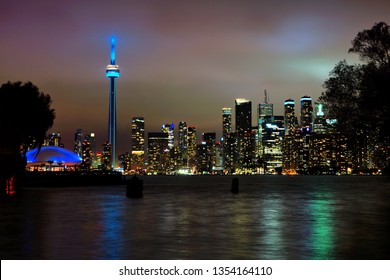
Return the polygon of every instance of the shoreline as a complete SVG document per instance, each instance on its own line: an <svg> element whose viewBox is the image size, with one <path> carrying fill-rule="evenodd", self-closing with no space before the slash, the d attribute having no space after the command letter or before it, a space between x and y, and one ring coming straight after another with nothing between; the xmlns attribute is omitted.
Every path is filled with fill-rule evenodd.
<svg viewBox="0 0 390 280"><path fill-rule="evenodd" d="M127 185L125 184L135 176L133 175L124 175L118 172L108 171L93 171L89 172L77 171L73 172L27 172L24 178L19 181L21 188L41 187L71 187L90 186L113 185ZM389 177L385 175L349 174L335 175L337 174L325 174L291 175L251 174L202 174L187 175L177 174L167 175L169 174L161 174L157 175L137 175L138 178L180 178L203 177L228 177L232 178L237 177L303 177Z"/></svg>

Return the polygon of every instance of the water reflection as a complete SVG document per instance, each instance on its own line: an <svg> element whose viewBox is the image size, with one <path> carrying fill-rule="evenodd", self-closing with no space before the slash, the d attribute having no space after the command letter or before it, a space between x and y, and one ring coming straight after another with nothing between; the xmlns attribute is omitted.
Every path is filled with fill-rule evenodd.
<svg viewBox="0 0 390 280"><path fill-rule="evenodd" d="M239 195L230 195L227 206L224 212L227 217L226 229L228 236L230 242L226 245L228 249L229 255L235 256L232 258L239 259L243 259L248 258L247 248L250 247L256 255L260 250L256 243L256 240L252 234L252 230L254 226L254 222L257 222L253 218L251 211L253 206L246 198L244 194L240 193Z"/></svg>
<svg viewBox="0 0 390 280"><path fill-rule="evenodd" d="M70 188L31 190L13 204L0 204L0 242L2 258L39 259L353 259L385 259L389 257L390 211L389 203L390 187L373 178L303 177L291 178L269 176L240 178L240 194L230 193L231 178L218 176L186 178L155 177L145 178L144 199L128 199L122 187Z"/></svg>
<svg viewBox="0 0 390 280"><path fill-rule="evenodd" d="M123 209L122 205L120 201L116 201L115 196L111 195L105 199L100 201L96 208L100 210L100 216L95 217L95 222L101 220L101 228L97 243L103 245L101 248L102 252L101 253L104 258L109 259L116 259L120 258L121 254L121 241L123 238L122 234L123 228L124 217L123 216Z"/></svg>
<svg viewBox="0 0 390 280"><path fill-rule="evenodd" d="M310 231L308 242L311 248L311 255L310 259L330 259L334 258L333 254L334 248L334 229L335 231L333 212L332 206L333 204L333 195L330 193L316 192L313 194L314 198L307 201L307 212Z"/></svg>
<svg viewBox="0 0 390 280"><path fill-rule="evenodd" d="M261 207L261 215L259 215L260 222L260 226L259 230L263 233L260 235L262 246L262 250L259 255L259 259L278 259L283 258L284 244L283 231L286 230L282 222L281 218L285 210L282 203L282 200L274 195L272 195L263 200Z"/></svg>

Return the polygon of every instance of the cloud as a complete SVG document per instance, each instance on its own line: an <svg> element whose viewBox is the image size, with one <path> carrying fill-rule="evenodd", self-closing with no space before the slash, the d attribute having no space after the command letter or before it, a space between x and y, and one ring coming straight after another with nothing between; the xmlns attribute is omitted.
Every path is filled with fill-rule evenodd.
<svg viewBox="0 0 390 280"><path fill-rule="evenodd" d="M121 69L121 76L118 80L118 113L121 132L124 136L122 150L128 149L128 122L132 115L145 115L148 129L158 129L162 123L184 120L202 130L215 130L218 134L221 129L221 107L234 107L234 98L242 97L252 100L254 112L257 103L262 100L264 87L268 89L276 114L281 114L283 101L288 98L298 99L305 94L311 95L314 100L319 96L328 73L339 60L353 57L347 53L351 41L359 31L370 28L375 22L382 21L390 22L390 4L385 1L311 1L299 1L215 0L211 1L153 0L118 0L113 3L106 1L70 1L56 2L45 0L31 2L18 0L0 2L1 63L0 80L4 82L11 80L33 81L44 91L52 95L58 113L54 130L67 131L68 145L72 146L73 131L82 125L85 130L96 130L104 137L107 125L108 81L104 76L105 68L109 61L109 39L112 34L117 36L117 61Z"/></svg>

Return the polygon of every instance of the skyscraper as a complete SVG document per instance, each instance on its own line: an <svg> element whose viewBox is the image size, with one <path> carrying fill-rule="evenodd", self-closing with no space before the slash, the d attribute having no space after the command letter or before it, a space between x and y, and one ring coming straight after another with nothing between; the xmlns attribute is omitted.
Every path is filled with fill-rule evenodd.
<svg viewBox="0 0 390 280"><path fill-rule="evenodd" d="M174 125L173 123L171 124L166 124L162 125L162 132L167 133L168 133L168 139L169 137L168 145L169 149L173 149L174 145Z"/></svg>
<svg viewBox="0 0 390 280"><path fill-rule="evenodd" d="M310 135L312 131L313 113L312 98L308 96L303 96L301 99L301 110L300 121L302 133L302 152L299 157L300 157L300 161L299 168L303 171L301 172L307 173L309 168L310 160Z"/></svg>
<svg viewBox="0 0 390 280"><path fill-rule="evenodd" d="M260 123L264 123L268 122L268 123L272 122L273 112L273 104L271 103L269 103L268 98L267 92L268 91L264 90L264 102L259 104L258 105L258 123L260 127Z"/></svg>
<svg viewBox="0 0 390 280"><path fill-rule="evenodd" d="M296 119L295 114L295 101L291 99L287 99L284 103L284 119L285 135L287 135L292 134L295 128Z"/></svg>
<svg viewBox="0 0 390 280"><path fill-rule="evenodd" d="M256 153L259 158L262 158L264 150L263 145L264 140L263 137L266 132L265 133L267 123L269 124L273 122L273 104L272 104L268 102L268 97L267 92L268 91L264 90L264 102L258 104L257 119L258 130L257 134Z"/></svg>
<svg viewBox="0 0 390 280"><path fill-rule="evenodd" d="M225 172L229 174L234 173L236 169L238 166L237 160L238 156L238 150L237 135L235 132L232 132L228 133L225 140L224 141L223 153L224 161L223 166L225 170Z"/></svg>
<svg viewBox="0 0 390 280"><path fill-rule="evenodd" d="M327 125L324 112L323 109L323 104L321 103L315 103L316 112L315 114L316 116L313 123L313 132L317 134L323 134L327 133Z"/></svg>
<svg viewBox="0 0 390 280"><path fill-rule="evenodd" d="M142 117L133 117L132 119L131 142L131 169L135 170L140 169L144 166L145 160L144 158L145 154L145 131L144 118Z"/></svg>
<svg viewBox="0 0 390 280"><path fill-rule="evenodd" d="M334 121L326 120L324 110L324 105L321 103L315 103L315 118L313 124L313 130L310 136L310 160L309 164L310 164L311 173L318 174L334 174L338 173L342 174L346 174L348 165L347 138L332 127L334 125Z"/></svg>
<svg viewBox="0 0 390 280"><path fill-rule="evenodd" d="M313 111L312 102L312 98L308 96L303 96L301 99L301 114L300 119L301 127L307 130L307 131L311 131L313 118Z"/></svg>
<svg viewBox="0 0 390 280"><path fill-rule="evenodd" d="M231 108L222 108L222 136L224 140L224 142L227 137L228 133L230 133L232 130L232 112Z"/></svg>
<svg viewBox="0 0 390 280"><path fill-rule="evenodd" d="M201 142L203 143L197 145L196 154L196 167L198 174L208 174L212 171L211 156L209 153L207 144L205 142Z"/></svg>
<svg viewBox="0 0 390 280"><path fill-rule="evenodd" d="M236 127L236 131L238 134L238 136L244 136L247 132L251 131L252 125L251 103L251 101L244 99L240 98L235 100L235 113L236 113L235 117L236 123L235 122Z"/></svg>
<svg viewBox="0 0 390 280"><path fill-rule="evenodd" d="M75 132L74 145L74 151L80 158L82 155L82 140L83 142L82 135L82 129L77 129L76 134Z"/></svg>
<svg viewBox="0 0 390 280"><path fill-rule="evenodd" d="M222 108L222 157L223 163L222 161L222 166L227 169L230 165L231 164L227 164L228 158L229 158L227 140L229 135L232 131L232 109L230 108Z"/></svg>
<svg viewBox="0 0 390 280"><path fill-rule="evenodd" d="M186 122L181 122L179 123L178 142L178 159L179 167L187 167L187 126Z"/></svg>
<svg viewBox="0 0 390 280"><path fill-rule="evenodd" d="M236 127L238 150L238 160L242 168L248 167L251 164L252 158L253 147L252 142L253 138L252 131L252 122L251 105L251 101L244 99L239 98L235 100L235 108L236 116L235 114L236 123Z"/></svg>
<svg viewBox="0 0 390 280"><path fill-rule="evenodd" d="M211 168L216 165L216 134L217 133L213 132L202 133L202 145L203 143L206 147L206 149L209 161L210 161L209 166Z"/></svg>
<svg viewBox="0 0 390 280"><path fill-rule="evenodd" d="M296 130L297 124L296 126L297 121L295 115L295 101L291 99L287 99L284 103L284 120L285 134L283 142L283 167L284 171L290 174L294 174L298 168L298 164L299 154L301 151L301 138L300 131Z"/></svg>
<svg viewBox="0 0 390 280"><path fill-rule="evenodd" d="M188 127L187 136L187 157L188 155L187 167L192 168L196 166L196 147L197 149L196 140L196 128L191 126L192 127Z"/></svg>
<svg viewBox="0 0 390 280"><path fill-rule="evenodd" d="M91 147L91 142L86 138L82 143L82 158L81 169L86 171L91 170L93 155Z"/></svg>
<svg viewBox="0 0 390 280"><path fill-rule="evenodd" d="M88 134L85 137L85 139L91 143L91 151L94 156L96 153L96 142L95 133L92 132Z"/></svg>
<svg viewBox="0 0 390 280"><path fill-rule="evenodd" d="M159 173L166 174L169 168L170 155L168 145L168 133L160 132L148 132L148 168L149 172L157 174Z"/></svg>
<svg viewBox="0 0 390 280"><path fill-rule="evenodd" d="M64 147L63 143L61 141L61 135L58 131L58 133L53 133L49 134L45 141L44 146L49 146Z"/></svg>
<svg viewBox="0 0 390 280"><path fill-rule="evenodd" d="M86 135L84 140L88 141L90 144L90 150L92 158L92 168L98 168L99 164L100 164L97 157L96 146L96 142L95 133L92 132Z"/></svg>
<svg viewBox="0 0 390 280"><path fill-rule="evenodd" d="M111 50L110 63L106 69L106 75L110 80L109 106L109 126L108 130L109 142L111 146L111 168L116 168L116 130L117 126L116 119L116 80L120 75L119 67L116 63L115 58L116 60L115 53L115 39L111 37Z"/></svg>
<svg viewBox="0 0 390 280"><path fill-rule="evenodd" d="M111 145L109 142L105 142L104 144L103 142L102 149L101 162L102 166L101 167L105 170L109 170L112 168L111 165L111 157L112 159L111 150Z"/></svg>

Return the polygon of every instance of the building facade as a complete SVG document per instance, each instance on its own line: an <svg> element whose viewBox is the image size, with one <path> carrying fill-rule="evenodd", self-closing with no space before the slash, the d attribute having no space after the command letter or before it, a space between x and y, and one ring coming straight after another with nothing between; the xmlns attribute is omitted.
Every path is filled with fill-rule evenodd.
<svg viewBox="0 0 390 280"><path fill-rule="evenodd" d="M188 126L187 137L187 158L188 156L187 167L191 169L197 168L196 167L196 152L197 148L196 135L196 128L192 126L190 126L189 128Z"/></svg>
<svg viewBox="0 0 390 280"><path fill-rule="evenodd" d="M130 170L133 170L138 173L145 167L145 122L144 117L132 117L131 134L131 158L130 162L131 162L130 166L131 166Z"/></svg>
<svg viewBox="0 0 390 280"><path fill-rule="evenodd" d="M170 150L168 145L169 141L169 134L162 132L148 132L148 173L155 174L166 174L169 172L170 156Z"/></svg>
<svg viewBox="0 0 390 280"><path fill-rule="evenodd" d="M235 100L235 121L237 137L238 153L238 158L239 168L243 170L250 168L252 163L253 147L252 120L252 111L251 107L252 105L251 101L244 99L240 98Z"/></svg>
<svg viewBox="0 0 390 280"><path fill-rule="evenodd" d="M75 132L74 143L74 151L77 155L81 157L82 155L82 148L83 136L82 129L77 129L76 134Z"/></svg>
<svg viewBox="0 0 390 280"><path fill-rule="evenodd" d="M188 143L187 138L187 126L186 122L183 121L179 123L178 140L178 147L177 156L178 164L179 168L187 167L187 159L188 161L187 152L187 147Z"/></svg>

